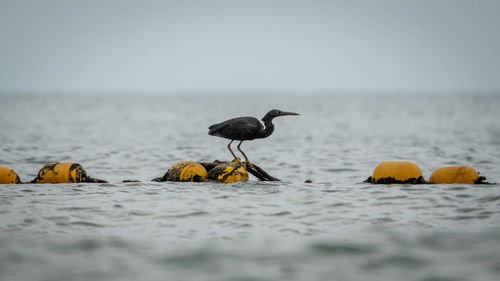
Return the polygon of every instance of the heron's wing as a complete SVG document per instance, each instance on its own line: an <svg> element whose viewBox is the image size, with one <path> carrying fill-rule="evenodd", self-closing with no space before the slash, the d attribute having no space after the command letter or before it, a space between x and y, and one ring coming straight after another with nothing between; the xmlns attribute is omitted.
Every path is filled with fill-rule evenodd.
<svg viewBox="0 0 500 281"><path fill-rule="evenodd" d="M234 124L233 132L235 136L234 139L241 140L250 140L254 139L256 134L261 130L263 130L263 126L261 122L257 119L252 117L243 117L237 119L236 118L237 122L234 122L233 126Z"/></svg>
<svg viewBox="0 0 500 281"><path fill-rule="evenodd" d="M209 135L212 135L234 140L250 140L254 139L258 131L263 129L263 125L258 119L251 117L237 117L218 124L215 124L209 127Z"/></svg>

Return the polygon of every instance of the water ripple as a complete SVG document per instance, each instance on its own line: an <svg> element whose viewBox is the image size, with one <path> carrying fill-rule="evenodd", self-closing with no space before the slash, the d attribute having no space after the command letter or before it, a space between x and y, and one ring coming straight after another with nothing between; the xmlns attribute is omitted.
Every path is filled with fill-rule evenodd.
<svg viewBox="0 0 500 281"><path fill-rule="evenodd" d="M310 248L315 252L322 255L342 256L347 255L361 255L372 254L378 252L377 248L370 245L356 244L329 243L327 242L319 242L311 245Z"/></svg>
<svg viewBox="0 0 500 281"><path fill-rule="evenodd" d="M79 226L94 227L99 228L107 226L105 225L96 223L88 221L73 221L71 222L57 222L56 224L60 226Z"/></svg>
<svg viewBox="0 0 500 281"><path fill-rule="evenodd" d="M354 95L281 98L270 93L263 100L244 94L236 98L213 95L136 98L76 97L69 99L0 94L0 128L13 128L0 136L3 163L16 170L24 180L33 179L43 164L66 159L80 162L90 176L106 180L111 183L87 184L25 184L21 186L5 185L0 190L0 280L163 280L166 276L173 280L431 280L440 278L497 281L500 261L499 192L498 185L373 185L362 182L382 160L408 160L418 163L427 179L435 168L451 163L473 166L492 182L498 181L499 153L497 141L500 135L500 96L408 96L404 98ZM230 158L226 140L205 135L208 124L242 114L260 114L273 105L297 110L304 114L295 119L279 119L273 137L244 144L244 150L252 160L283 181L261 182L252 177L249 181L230 184L198 183L156 183L149 180L164 174L173 163L182 160L205 161ZM125 179L136 179L142 182L121 183ZM308 134L296 128L308 128Z"/></svg>
<svg viewBox="0 0 500 281"><path fill-rule="evenodd" d="M196 211L194 212L190 212L181 214L173 215L169 215L163 217L170 218L185 218L201 216L205 216L210 214L210 213L203 211Z"/></svg>
<svg viewBox="0 0 500 281"><path fill-rule="evenodd" d="M500 195L491 195L493 196L488 196L476 199L480 202L483 203L491 202L495 201L500 200Z"/></svg>

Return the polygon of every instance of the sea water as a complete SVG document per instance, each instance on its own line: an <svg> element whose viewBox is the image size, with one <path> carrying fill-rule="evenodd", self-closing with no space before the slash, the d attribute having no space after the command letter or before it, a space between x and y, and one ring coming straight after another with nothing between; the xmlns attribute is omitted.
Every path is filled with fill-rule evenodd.
<svg viewBox="0 0 500 281"><path fill-rule="evenodd" d="M25 182L32 180L44 164L56 161L74 161L80 163L91 177L107 180L107 184L29 184L0 186L0 280L383 280L500 280L500 191L498 185L372 185L363 182L380 162L388 160L408 160L420 165L426 179L439 166L470 165L492 182L500 182L500 94L314 94L290 95L278 93L246 94L184 94L160 95L83 95L61 94L30 95L0 94L0 165L13 168ZM153 178L162 176L174 162L182 160L203 161L232 160L226 147L228 140L207 135L208 126L236 116L254 116L261 119L272 107L302 114L274 119L275 131L269 138L242 143L242 148L251 160L282 182L260 182L255 179L231 184L151 182Z"/></svg>

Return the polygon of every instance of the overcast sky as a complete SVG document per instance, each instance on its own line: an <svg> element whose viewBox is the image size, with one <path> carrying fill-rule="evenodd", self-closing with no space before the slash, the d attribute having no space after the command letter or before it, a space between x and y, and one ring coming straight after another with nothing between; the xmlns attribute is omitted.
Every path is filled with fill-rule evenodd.
<svg viewBox="0 0 500 281"><path fill-rule="evenodd" d="M456 0L374 1L201 1L47 0L0 0L0 91L129 92L153 91L158 92L193 91L257 91L360 90L367 91L390 90L394 91L435 90L500 90L500 1Z"/></svg>

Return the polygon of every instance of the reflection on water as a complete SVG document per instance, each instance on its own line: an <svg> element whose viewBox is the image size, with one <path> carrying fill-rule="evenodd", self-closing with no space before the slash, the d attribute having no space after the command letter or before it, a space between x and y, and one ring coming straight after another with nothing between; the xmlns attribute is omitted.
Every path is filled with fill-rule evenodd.
<svg viewBox="0 0 500 281"><path fill-rule="evenodd" d="M33 179L43 164L53 161L77 161L85 167L89 175L108 180L110 184L4 185L0 190L0 278L8 280L164 280L166 276L175 280L361 280L496 280L500 270L500 235L500 195L497 185L412 185L375 186L362 183L378 163L385 160L409 160L419 164L426 178L439 166L465 164L475 168L491 182L500 182L500 96L298 96L286 97L274 95L256 96L74 97L59 96L43 97L0 95L0 165L14 168L24 182ZM262 116L271 108L300 112L300 117L275 119L275 132L270 138L243 143L243 148L251 160L284 181L271 183L252 180L233 184L194 183L190 184L149 182L153 178L163 175L171 164L180 160L212 161L230 159L226 140L206 135L208 125L237 116ZM141 183L120 183L125 179L139 179Z"/></svg>

